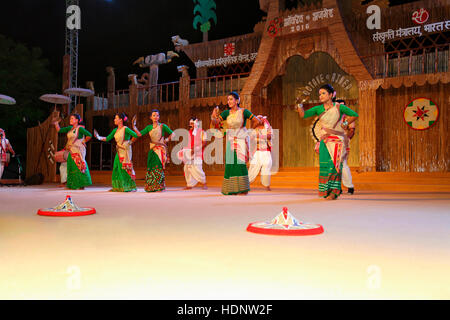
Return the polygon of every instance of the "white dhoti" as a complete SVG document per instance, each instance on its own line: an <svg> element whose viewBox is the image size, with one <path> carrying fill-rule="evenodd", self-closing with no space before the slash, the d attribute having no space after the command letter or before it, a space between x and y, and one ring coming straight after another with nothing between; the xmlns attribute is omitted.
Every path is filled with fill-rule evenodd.
<svg viewBox="0 0 450 320"><path fill-rule="evenodd" d="M249 180L251 184L257 176L260 171L261 173L261 182L263 186L267 187L271 186L270 185L272 162L271 151L263 151L258 150L254 154L250 163L249 172Z"/></svg>
<svg viewBox="0 0 450 320"><path fill-rule="evenodd" d="M202 168L202 162L194 161L193 163L184 165L184 173L187 185L187 187L193 187L197 185L197 183L205 184L206 182L206 176Z"/></svg>
<svg viewBox="0 0 450 320"><path fill-rule="evenodd" d="M345 187L350 188L354 188L354 186L352 182L352 177L350 169L348 165L348 160L350 149L351 148L347 148L346 151L346 152L343 158L342 167L342 185Z"/></svg>
<svg viewBox="0 0 450 320"><path fill-rule="evenodd" d="M60 171L60 175L61 183L63 184L67 182L67 162L62 162L59 169Z"/></svg>
<svg viewBox="0 0 450 320"><path fill-rule="evenodd" d="M4 162L0 162L0 178L1 180L4 170L4 166L5 168Z"/></svg>
<svg viewBox="0 0 450 320"><path fill-rule="evenodd" d="M352 182L352 177L350 169L347 162L347 157L346 157L343 162L342 171L342 183L345 187L350 188L354 188L354 186Z"/></svg>
<svg viewBox="0 0 450 320"><path fill-rule="evenodd" d="M350 146L349 145L346 149L346 153L344 157L342 169L342 185L350 189L350 188L354 188L353 182L352 181L352 177L350 169L348 165L348 159L350 150ZM352 122L348 127L348 131L346 131L346 135L351 139L353 137L355 128L355 122ZM353 132L349 131L353 130ZM351 134L349 137L349 133Z"/></svg>

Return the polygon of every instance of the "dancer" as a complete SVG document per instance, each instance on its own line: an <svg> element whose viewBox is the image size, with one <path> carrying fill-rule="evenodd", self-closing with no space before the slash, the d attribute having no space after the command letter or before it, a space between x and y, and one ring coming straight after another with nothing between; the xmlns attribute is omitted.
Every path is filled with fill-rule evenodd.
<svg viewBox="0 0 450 320"><path fill-rule="evenodd" d="M199 120L195 117L191 117L189 124L190 129L189 134L188 148L183 150L184 169L184 173L187 185L185 190L193 189L198 183L202 184L202 189L207 189L206 176L204 172L202 167L203 161L203 150L206 145L206 139L205 134L201 128L199 128ZM185 151L189 153L188 155L185 155ZM187 160L184 158L188 158Z"/></svg>
<svg viewBox="0 0 450 320"><path fill-rule="evenodd" d="M109 191L118 192L127 192L136 191L137 189L135 181L135 173L132 162L132 144L136 141L137 137L136 133L125 125L128 119L125 113L117 113L114 118L114 123L117 127L106 137L100 137L95 129L94 134L98 140L107 142L114 138L117 145L117 153L114 160L112 176L112 189Z"/></svg>
<svg viewBox="0 0 450 320"><path fill-rule="evenodd" d="M55 159L56 161L61 163L59 168L60 174L60 179L61 185L60 183L59 187L66 187L67 181L67 160L69 152L68 151L64 149L64 150L60 151L55 154ZM81 122L79 122L78 126L82 128L85 128L85 124L81 119ZM91 139L92 135L91 137L88 139Z"/></svg>
<svg viewBox="0 0 450 320"><path fill-rule="evenodd" d="M1 127L0 130L0 180L2 176L6 165L7 167L10 161L9 157L9 153L11 153L13 157L15 156L15 152L12 147L9 141L6 137L5 132Z"/></svg>
<svg viewBox="0 0 450 320"><path fill-rule="evenodd" d="M147 164L147 172L145 180L145 192L156 192L165 190L165 176L164 172L165 166L168 161L168 157L167 142L171 140L174 136L173 131L165 124L159 123L160 115L159 110L155 109L149 114L152 123L141 131L138 130L136 126L137 117L133 116L133 128L139 138L143 135L149 134L150 138L150 149L148 153ZM164 134L169 134L168 138L164 139Z"/></svg>
<svg viewBox="0 0 450 320"><path fill-rule="evenodd" d="M344 154L348 144L348 140L344 130L348 129L348 125L357 119L358 114L344 105L336 104L336 92L330 84L322 86L319 90L319 99L323 104L305 111L302 104L297 105L296 111L298 112L300 118L307 118L315 115L319 115L319 123L321 127L319 141L320 170L319 179L319 196L329 200L336 200L342 192L341 185L342 163ZM341 118L344 114L348 116L348 120L344 123Z"/></svg>
<svg viewBox="0 0 450 320"><path fill-rule="evenodd" d="M224 111L219 115L218 106L214 110L210 119L215 127L219 127L222 121L227 121L226 140L227 138L225 170L222 188L222 194L229 195L241 194L246 195L250 189L248 173L246 163L248 160L248 134L245 126L247 120L251 120L253 129L262 122L248 110L240 107L240 97L236 92L232 92L227 96L227 101L229 109Z"/></svg>
<svg viewBox="0 0 450 320"><path fill-rule="evenodd" d="M54 118L52 122L58 133L67 133L67 142L63 151L67 153L67 159L63 168L61 176L65 176L61 179L66 179L66 187L73 190L82 189L87 186L92 185L92 182L88 166L85 159L86 153L86 143L92 138L92 134L86 130L83 126L80 126L81 118L80 114L72 114L69 119L70 126L61 128L59 125L60 118Z"/></svg>
<svg viewBox="0 0 450 320"><path fill-rule="evenodd" d="M251 184L254 181L260 171L261 173L261 182L267 191L271 191L270 185L272 164L271 149L271 145L272 129L268 121L266 116L258 115L257 117L262 123L255 128L256 129L251 131L250 138L252 143L250 144L257 150L250 150L254 152L252 157L251 157L249 169L249 180Z"/></svg>
<svg viewBox="0 0 450 320"><path fill-rule="evenodd" d="M354 186L352 181L352 177L350 168L348 164L348 161L350 149L350 142L345 150L345 154L343 162L342 173L342 184L348 189L348 193L353 195L354 193ZM352 139L355 133L356 128L356 124L357 123L353 122L348 124L348 128L345 131L346 137L350 140ZM337 100L337 104L338 103L346 105L344 100ZM345 123L348 117L345 114L343 117L343 122Z"/></svg>

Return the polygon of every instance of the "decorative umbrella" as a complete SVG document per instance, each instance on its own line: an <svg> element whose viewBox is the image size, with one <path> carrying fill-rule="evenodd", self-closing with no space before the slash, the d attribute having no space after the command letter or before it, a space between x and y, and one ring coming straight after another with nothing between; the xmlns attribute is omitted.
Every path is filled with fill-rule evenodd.
<svg viewBox="0 0 450 320"><path fill-rule="evenodd" d="M16 100L13 98L5 95L1 95L0 93L0 104L11 105L12 105L16 104Z"/></svg>
<svg viewBox="0 0 450 320"><path fill-rule="evenodd" d="M95 92L94 91L90 89L80 88L69 88L65 90L64 93L67 94L83 97L88 97L94 95Z"/></svg>
<svg viewBox="0 0 450 320"><path fill-rule="evenodd" d="M77 105L78 104L77 99L78 95L80 97L88 97L94 95L95 92L93 90L84 88L69 88L63 91L65 92L63 93L71 95L75 95L75 105Z"/></svg>
<svg viewBox="0 0 450 320"><path fill-rule="evenodd" d="M55 104L69 104L71 103L71 99L68 97L64 95L56 94L43 94L39 99L46 102Z"/></svg>

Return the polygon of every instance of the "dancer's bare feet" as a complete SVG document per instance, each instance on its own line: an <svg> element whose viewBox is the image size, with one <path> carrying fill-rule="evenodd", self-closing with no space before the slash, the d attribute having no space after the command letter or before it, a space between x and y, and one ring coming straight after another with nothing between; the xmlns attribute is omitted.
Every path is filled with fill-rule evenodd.
<svg viewBox="0 0 450 320"><path fill-rule="evenodd" d="M65 188L66 187L66 183L63 183L57 186L60 188Z"/></svg>
<svg viewBox="0 0 450 320"><path fill-rule="evenodd" d="M267 186L266 189L266 191L271 191L271 190L270 186Z"/></svg>
<svg viewBox="0 0 450 320"><path fill-rule="evenodd" d="M329 195L324 199L329 200L336 200L337 198L338 197L334 194L331 194Z"/></svg>
<svg viewBox="0 0 450 320"><path fill-rule="evenodd" d="M237 195L242 196L249 194L247 193L249 192L244 192L246 193L240 193Z"/></svg>
<svg viewBox="0 0 450 320"><path fill-rule="evenodd" d="M189 190L193 188L191 187L187 187L189 186L186 187L182 190Z"/></svg>
<svg viewBox="0 0 450 320"><path fill-rule="evenodd" d="M202 185L202 189L205 190L209 189L208 188L206 183Z"/></svg>

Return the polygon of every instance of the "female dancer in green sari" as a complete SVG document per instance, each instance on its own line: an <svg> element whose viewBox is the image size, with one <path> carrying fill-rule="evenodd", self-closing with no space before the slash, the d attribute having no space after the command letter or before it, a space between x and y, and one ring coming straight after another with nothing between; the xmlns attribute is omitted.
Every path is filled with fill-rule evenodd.
<svg viewBox="0 0 450 320"><path fill-rule="evenodd" d="M98 140L107 142L114 138L117 144L117 153L114 160L112 178L112 192L125 192L136 191L137 189L135 181L135 174L132 162L132 143L137 140L137 135L132 130L125 126L128 119L125 113L119 113L115 115L114 123L117 127L106 137L100 137L95 129L94 134Z"/></svg>
<svg viewBox="0 0 450 320"><path fill-rule="evenodd" d="M67 142L64 149L68 152L67 161L67 183L66 187L69 189L82 189L86 186L92 185L92 182L88 166L85 160L86 152L86 143L92 138L92 134L86 130L83 126L80 125L81 119L80 114L72 114L69 120L70 126L62 128L60 128L59 123L60 119L53 119L53 123L58 133L67 133Z"/></svg>
<svg viewBox="0 0 450 320"><path fill-rule="evenodd" d="M303 105L299 104L297 108L300 118L307 118L315 115L319 116L319 127L321 127L318 139L320 140L319 151L320 164L319 183L319 196L329 200L335 200L342 192L341 184L342 174L342 164L349 141L345 133L345 131L350 123L354 122L357 118L358 114L346 106L335 103L336 93L332 86L328 84L321 87L319 91L319 99L323 104L312 108L306 111L303 109ZM347 121L342 120L344 115L346 115Z"/></svg>
<svg viewBox="0 0 450 320"><path fill-rule="evenodd" d="M152 192L163 191L165 188L165 175L164 173L165 165L168 161L168 154L167 143L173 136L173 131L165 124L159 123L160 115L159 111L155 109L151 112L150 117L152 124L147 126L144 130L140 131L136 128L136 115L133 119L133 128L139 138L144 135L149 134L150 138L150 149L148 153L147 166L147 172L145 180L145 192ZM168 138L164 139L165 134L169 134Z"/></svg>
<svg viewBox="0 0 450 320"><path fill-rule="evenodd" d="M218 108L215 108L212 114L211 120L214 126L218 127L222 121L227 121L227 126L226 137L227 141L226 148L226 157L224 178L222 188L222 194L226 195L247 194L250 189L247 165L249 148L248 143L248 133L246 127L246 121L251 120L253 129L262 122L248 110L240 107L240 96L235 92L231 92L227 98L227 102L230 109L218 114Z"/></svg>

